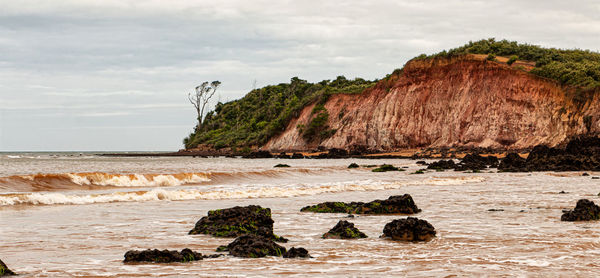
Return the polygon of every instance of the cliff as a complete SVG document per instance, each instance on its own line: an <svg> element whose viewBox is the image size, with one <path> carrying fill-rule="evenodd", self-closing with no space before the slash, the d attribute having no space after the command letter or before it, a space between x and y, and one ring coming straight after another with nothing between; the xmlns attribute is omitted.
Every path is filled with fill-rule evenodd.
<svg viewBox="0 0 600 278"><path fill-rule="evenodd" d="M598 134L600 130L600 102L598 90L587 92L584 98L581 90L526 72L534 66L521 61L510 66L503 62L507 59L488 60L480 55L469 54L449 58L443 57L411 60L402 70L391 75L359 94L336 94L329 97L323 104L329 115L325 126L331 131L328 138L307 139L302 136L304 127L308 127L315 116L315 103L306 106L288 122L284 130L261 147L272 151L313 149L317 147L350 149L357 148L385 151L417 147L487 147L509 149L529 148L539 144L556 146L571 136L582 134Z"/></svg>

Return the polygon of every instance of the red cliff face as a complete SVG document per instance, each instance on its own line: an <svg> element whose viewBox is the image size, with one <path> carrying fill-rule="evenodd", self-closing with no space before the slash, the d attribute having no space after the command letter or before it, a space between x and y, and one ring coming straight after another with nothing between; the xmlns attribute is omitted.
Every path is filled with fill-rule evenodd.
<svg viewBox="0 0 600 278"><path fill-rule="evenodd" d="M537 77L523 71L514 69L504 64L483 60L473 57L419 60L408 63L401 74L394 75L359 94L338 94L330 97L325 106L329 113L328 127L338 130L332 136L320 142L307 143L300 134L297 125L306 125L310 122L313 105L304 108L299 117L292 120L284 132L270 140L263 148L273 150L304 150L322 146L328 148L351 148L355 146L365 146L372 149L385 151L416 147L486 147L516 149L533 147L538 144L557 145L571 135L600 132L600 101L597 94L583 102L575 102L566 89L553 81Z"/></svg>

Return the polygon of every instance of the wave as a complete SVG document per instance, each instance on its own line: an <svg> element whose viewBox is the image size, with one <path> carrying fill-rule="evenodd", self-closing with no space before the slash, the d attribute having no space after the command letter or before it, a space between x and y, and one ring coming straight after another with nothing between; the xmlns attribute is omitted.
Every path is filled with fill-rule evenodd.
<svg viewBox="0 0 600 278"><path fill-rule="evenodd" d="M210 181L210 174L206 173L188 173L166 174L114 174L99 172L92 172L88 173L69 173L47 174L19 175L0 178L0 188L16 191L39 191L69 189L77 189L85 186L93 188L102 187L150 187L173 186Z"/></svg>
<svg viewBox="0 0 600 278"><path fill-rule="evenodd" d="M70 205L77 205L99 203L122 202L135 202L167 200L171 201L204 199L209 200L232 199L263 198L288 197L352 191L368 191L396 189L409 185L432 184L460 184L481 182L486 179L479 177L462 178L450 177L448 178L431 178L420 181L385 183L368 180L357 182L331 183L314 186L278 186L254 188L249 188L241 190L210 190L206 191L196 190L167 190L160 188L147 191L123 192L116 192L103 194L73 195L58 193L45 193L11 194L0 195L0 206L21 205L53 205L57 204Z"/></svg>

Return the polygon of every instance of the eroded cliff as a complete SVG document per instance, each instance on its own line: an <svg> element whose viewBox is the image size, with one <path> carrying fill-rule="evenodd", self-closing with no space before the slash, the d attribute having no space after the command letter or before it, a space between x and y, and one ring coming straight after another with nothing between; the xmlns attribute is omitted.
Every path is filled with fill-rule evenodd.
<svg viewBox="0 0 600 278"><path fill-rule="evenodd" d="M412 61L399 71L359 94L334 94L323 104L329 115L327 122L328 128L335 131L329 138L308 140L302 136L302 127L307 126L315 116L313 112L314 104L306 106L298 115L289 122L283 132L269 140L262 148L275 151L286 150L306 150L318 147L351 149L358 147L381 151L386 151L416 147L487 147L509 149L529 148L538 144L557 145L570 136L581 134L600 134L600 101L597 93L588 95L584 98L578 97L579 92L575 89L565 87L554 81L529 74L526 67L517 63L511 66L497 61L489 61L475 54L452 58L436 58Z"/></svg>

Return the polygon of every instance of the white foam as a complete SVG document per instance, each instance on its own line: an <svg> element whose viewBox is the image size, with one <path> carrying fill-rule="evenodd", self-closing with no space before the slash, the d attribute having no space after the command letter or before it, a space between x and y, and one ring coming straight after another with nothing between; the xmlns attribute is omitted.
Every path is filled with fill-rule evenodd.
<svg viewBox="0 0 600 278"><path fill-rule="evenodd" d="M0 195L0 205L16 205L20 204L39 205L64 204L72 204L76 205L97 203L120 202L133 202L167 200L185 200L204 199L211 200L286 197L353 191L369 191L395 189L408 185L425 184L431 184L430 179L419 181L388 183L376 182L369 180L357 182L331 183L314 186L287 186L283 187L279 186L249 188L238 190L214 190L210 191L190 190L167 190L159 188L148 191L134 192L117 192L104 194L74 195L68 195L61 193L41 193L19 194L8 195L4 196ZM461 183L476 182L481 181L480 179L459 179ZM438 178L438 182L443 182L444 178ZM447 178L450 180L457 180L454 178Z"/></svg>
<svg viewBox="0 0 600 278"><path fill-rule="evenodd" d="M167 186L177 186L185 184L210 181L208 175L199 173L189 174L179 174L184 177L180 178L170 174L146 175L137 174L129 175L115 175L103 173L94 173L78 174L70 173L66 175L71 179L72 182L81 185L95 185L106 186L129 187L140 187L144 186L148 187Z"/></svg>

